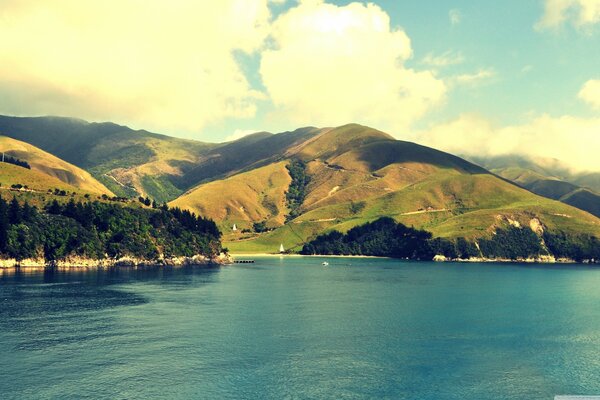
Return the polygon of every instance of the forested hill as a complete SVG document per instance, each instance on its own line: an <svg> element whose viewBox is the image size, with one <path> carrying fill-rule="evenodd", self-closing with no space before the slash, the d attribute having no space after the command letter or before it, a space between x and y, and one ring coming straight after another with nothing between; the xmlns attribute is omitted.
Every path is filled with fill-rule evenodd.
<svg viewBox="0 0 600 400"><path fill-rule="evenodd" d="M221 234L213 220L203 218L184 210L167 208L151 209L128 207L118 204L95 202L77 202L73 200L63 205L55 200L49 203L41 210L26 203L21 203L15 198L8 202L0 197L0 258L5 259L14 259L18 261L29 259L48 264L71 258L98 260L116 260L124 258L133 258L148 262L179 257L192 257L200 255L210 259L219 255L222 250L220 239Z"/></svg>

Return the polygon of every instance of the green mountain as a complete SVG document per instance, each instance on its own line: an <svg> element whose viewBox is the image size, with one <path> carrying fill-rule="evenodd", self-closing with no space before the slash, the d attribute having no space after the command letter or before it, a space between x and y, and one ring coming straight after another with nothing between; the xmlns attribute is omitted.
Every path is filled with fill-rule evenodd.
<svg viewBox="0 0 600 400"><path fill-rule="evenodd" d="M55 178L73 187L89 193L113 195L111 191L93 177L86 171L36 147L24 142L7 137L0 136L0 151L6 156L10 156L28 163L32 169L53 178ZM56 183L49 179L46 186L51 187Z"/></svg>
<svg viewBox="0 0 600 400"><path fill-rule="evenodd" d="M148 195L159 201L168 201L183 192L184 188L178 186L179 177L199 162L203 152L218 145L169 137L141 130L137 130L111 123L90 123L76 119L56 117L47 117L25 118L0 116L0 134L31 144L59 158L86 170L117 195L124 196Z"/></svg>
<svg viewBox="0 0 600 400"><path fill-rule="evenodd" d="M127 127L111 123L90 123L78 119L55 117L41 117L29 118L0 116L0 135L26 142L70 163L87 170L115 194L127 197L148 196L160 202L168 201L176 198L186 190L204 181L228 176L238 172L274 161L296 145L309 139L321 130L315 128L305 128L275 135L267 132L260 132L233 142L218 144L175 138L141 130L133 130Z"/></svg>
<svg viewBox="0 0 600 400"><path fill-rule="evenodd" d="M512 181L539 195L571 205L594 215L600 218L600 173L573 173L558 160L511 155L513 156L483 157L471 157L472 161L488 169L492 172Z"/></svg>
<svg viewBox="0 0 600 400"><path fill-rule="evenodd" d="M600 235L600 219L565 204L536 195L461 158L430 148L394 139L388 134L363 126L352 124L336 128L319 130L313 136L283 153L257 164L256 168L248 167L239 173L198 185L170 203L216 219L225 233L226 247L235 252L276 252L281 242L286 249L298 250L309 240L322 232L334 229L344 232L353 227L387 215L406 225L428 230L436 236L450 238L464 237L468 238L489 237L499 226L529 226L539 232L545 229L568 232Z"/></svg>
<svg viewBox="0 0 600 400"><path fill-rule="evenodd" d="M335 128L308 127L277 134L259 132L231 142L215 144L179 139L109 123L89 123L79 120L52 117L30 118L0 117L0 134L26 143L89 172L115 194L128 197L148 196L160 202L170 200L170 205L187 209L215 220L223 231L226 244L232 251L275 252L282 243L286 249L298 250L308 241L320 234L334 229L345 232L354 227L387 215L402 224L432 232L436 237L473 239L493 236L497 229L525 225L539 233L545 230L575 234L589 234L600 236L600 219L568 204L597 213L594 191L560 178L569 171L556 162L535 163L517 158L494 161L492 172L462 158L414 143L396 140L388 134L365 126L351 124ZM580 177L593 182L594 174ZM70 186L75 182L61 182Z"/></svg>

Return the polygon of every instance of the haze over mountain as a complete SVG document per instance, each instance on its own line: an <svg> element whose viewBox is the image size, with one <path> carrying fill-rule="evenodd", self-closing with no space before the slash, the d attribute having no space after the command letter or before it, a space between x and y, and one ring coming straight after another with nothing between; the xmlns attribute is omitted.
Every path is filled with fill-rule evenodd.
<svg viewBox="0 0 600 400"><path fill-rule="evenodd" d="M474 162L483 166L493 172L522 186L539 195L566 203L591 213L600 218L600 172L572 172L570 168L558 160L514 155L511 156L481 157L467 157Z"/></svg>

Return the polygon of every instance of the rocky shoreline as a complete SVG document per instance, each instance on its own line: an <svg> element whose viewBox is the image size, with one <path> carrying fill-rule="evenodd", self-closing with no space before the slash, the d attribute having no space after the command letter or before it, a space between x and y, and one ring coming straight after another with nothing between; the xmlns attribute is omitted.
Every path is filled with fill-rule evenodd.
<svg viewBox="0 0 600 400"><path fill-rule="evenodd" d="M534 258L520 258L516 259L494 258L473 257L468 259L460 259L458 258L454 259L446 257L442 255L436 255L433 260L436 262L452 262L475 263L510 263L553 264L595 264L600 263L600 260L585 260L581 262L568 258L556 258L553 256L542 256Z"/></svg>
<svg viewBox="0 0 600 400"><path fill-rule="evenodd" d="M121 267L145 267L178 266L207 265L223 265L232 263L231 257L227 254L220 254L219 256L212 258L200 255L189 257L178 257L162 258L151 260L132 257L123 257L116 259L93 259L82 257L69 257L62 260L48 261L43 258L27 259L22 260L10 259L0 259L0 269L19 268L98 268Z"/></svg>

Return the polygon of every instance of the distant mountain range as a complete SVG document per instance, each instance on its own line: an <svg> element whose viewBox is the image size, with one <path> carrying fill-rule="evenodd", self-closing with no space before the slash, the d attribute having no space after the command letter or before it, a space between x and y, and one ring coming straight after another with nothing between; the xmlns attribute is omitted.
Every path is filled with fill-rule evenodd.
<svg viewBox="0 0 600 400"><path fill-rule="evenodd" d="M343 231L382 216L389 216L402 223L432 232L435 236L475 238L493 235L498 226L527 226L538 232L545 229L576 234L590 234L600 237L600 219L590 214L598 215L598 174L568 175L557 164L551 167L522 158L466 159L413 143L395 140L392 136L372 128L354 124L333 128L305 128L277 134L259 132L232 142L216 144L179 139L109 123L89 123L80 120L52 117L28 118L0 117L1 150L30 162L35 171L84 191L130 197L145 196L213 218L225 233L225 245L235 251L277 251L282 243L286 249L298 250L307 241L324 231L335 229Z"/></svg>
<svg viewBox="0 0 600 400"><path fill-rule="evenodd" d="M492 172L512 181L539 195L552 199L557 200L589 212L600 218L600 172L574 173L558 160L511 155L513 156L479 157L469 157L470 160L486 168Z"/></svg>

